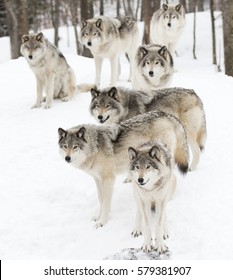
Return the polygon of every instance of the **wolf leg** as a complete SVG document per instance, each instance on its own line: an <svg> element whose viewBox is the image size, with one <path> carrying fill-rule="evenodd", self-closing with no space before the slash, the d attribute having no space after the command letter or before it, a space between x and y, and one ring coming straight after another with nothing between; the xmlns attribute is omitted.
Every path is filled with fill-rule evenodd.
<svg viewBox="0 0 233 280"><path fill-rule="evenodd" d="M45 109L47 109L51 108L51 106L53 98L54 92L55 76L53 74L48 77L47 76L46 87L46 100Z"/></svg>
<svg viewBox="0 0 233 280"><path fill-rule="evenodd" d="M110 59L111 69L111 86L116 86L117 79L118 75L118 68L119 58L116 56Z"/></svg>
<svg viewBox="0 0 233 280"><path fill-rule="evenodd" d="M155 248L158 253L161 254L167 251L168 249L168 248L164 242L163 240L164 230L165 209L167 203L166 199L163 201L156 201L156 235Z"/></svg>
<svg viewBox="0 0 233 280"><path fill-rule="evenodd" d="M43 86L43 81L37 76L36 76L37 92L37 97L35 105L32 106L32 110L33 108L37 108L41 107L41 102L43 102L43 95L42 97L43 90L44 84Z"/></svg>
<svg viewBox="0 0 233 280"><path fill-rule="evenodd" d="M101 72L103 60L103 58L96 56L94 57L95 63L95 68L96 72L95 83L98 88L100 84Z"/></svg>
<svg viewBox="0 0 233 280"><path fill-rule="evenodd" d="M150 218L151 212L151 202L149 201L144 201L140 200L140 206L142 218L143 230L144 242L142 247L144 252L150 252L152 249L152 243L151 226L151 220L150 222L151 216Z"/></svg>
<svg viewBox="0 0 233 280"><path fill-rule="evenodd" d="M101 183L102 186L101 187L102 192L101 195L100 207L101 211L100 216L96 223L96 227L102 227L107 221L111 206L112 195L113 191L113 187L115 179L115 177L111 176L112 177L108 176L107 178L103 178L100 183Z"/></svg>

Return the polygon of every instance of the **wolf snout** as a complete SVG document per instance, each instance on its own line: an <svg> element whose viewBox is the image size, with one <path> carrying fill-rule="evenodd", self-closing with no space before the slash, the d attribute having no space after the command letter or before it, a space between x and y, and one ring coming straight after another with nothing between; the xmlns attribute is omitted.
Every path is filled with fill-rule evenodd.
<svg viewBox="0 0 233 280"><path fill-rule="evenodd" d="M87 43L88 46L91 46L92 44L89 40Z"/></svg>
<svg viewBox="0 0 233 280"><path fill-rule="evenodd" d="M65 158L66 162L70 163L71 161L71 157L70 156L66 156Z"/></svg>
<svg viewBox="0 0 233 280"><path fill-rule="evenodd" d="M98 115L98 119L101 120L103 120L103 116L102 115Z"/></svg>
<svg viewBox="0 0 233 280"><path fill-rule="evenodd" d="M28 56L30 60L31 59L34 57L31 55Z"/></svg>
<svg viewBox="0 0 233 280"><path fill-rule="evenodd" d="M166 24L169 26L167 27L171 27L171 23Z"/></svg>
<svg viewBox="0 0 233 280"><path fill-rule="evenodd" d="M154 72L153 71L149 71L149 74L152 78L154 76Z"/></svg>
<svg viewBox="0 0 233 280"><path fill-rule="evenodd" d="M143 178L138 178L138 182L139 184L143 184L144 180Z"/></svg>

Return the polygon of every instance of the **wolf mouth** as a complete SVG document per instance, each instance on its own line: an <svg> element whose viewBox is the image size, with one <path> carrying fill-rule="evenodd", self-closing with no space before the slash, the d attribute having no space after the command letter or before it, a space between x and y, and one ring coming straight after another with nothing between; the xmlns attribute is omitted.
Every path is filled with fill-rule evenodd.
<svg viewBox="0 0 233 280"><path fill-rule="evenodd" d="M105 118L107 119L103 119L99 120L100 123L104 123L108 120L110 116L109 115Z"/></svg>

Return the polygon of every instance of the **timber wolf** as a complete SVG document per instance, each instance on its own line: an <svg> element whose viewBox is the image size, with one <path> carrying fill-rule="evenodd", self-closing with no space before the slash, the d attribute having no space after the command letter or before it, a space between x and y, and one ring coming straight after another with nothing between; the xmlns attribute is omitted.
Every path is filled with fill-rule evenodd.
<svg viewBox="0 0 233 280"><path fill-rule="evenodd" d="M110 209L113 187L115 179L118 174L126 172L129 163L128 154L128 147L133 146L138 146L146 142L157 141L164 143L169 149L171 153L173 162L177 164L179 169L182 173L186 173L188 169L189 154L185 130L178 120L174 117L163 112L154 112L156 111L136 116L119 124L115 124L111 126L79 125L67 130L60 128L58 129L59 145L59 150L61 155L64 160L75 167L84 171L93 177L95 181L100 205L100 212L93 218L97 222L96 227L102 226L106 223Z"/></svg>
<svg viewBox="0 0 233 280"><path fill-rule="evenodd" d="M62 53L44 37L43 33L39 32L41 33L35 34L23 35L22 38L21 52L27 61L31 69L36 76L37 90L37 97L35 105L31 108L39 108L44 100L43 95L43 89L45 89L46 97L45 109L51 108L53 98L59 98L63 101L67 101L71 99L74 93L75 87L75 76L73 70L71 69Z"/></svg>
<svg viewBox="0 0 233 280"><path fill-rule="evenodd" d="M175 48L178 41L180 37L183 32L185 25L185 12L184 7L180 4L175 5L173 4L163 4L161 9L157 10L153 15L151 19L150 26L150 37L151 43L154 43L166 46L170 52L173 57L175 53Z"/></svg>
<svg viewBox="0 0 233 280"><path fill-rule="evenodd" d="M136 22L133 18L127 16L117 19L112 19L103 15L98 17L87 20L82 20L81 30L79 35L79 39L82 44L89 48L91 52L94 57L95 63L96 76L95 81L96 86L100 85L101 72L103 59L107 57L110 61L111 67L111 85L116 85L117 80L120 73L119 57L123 52L128 54L131 66L130 67L130 79L132 72L132 65L131 63L136 52L137 47L139 44L139 33Z"/></svg>
<svg viewBox="0 0 233 280"><path fill-rule="evenodd" d="M160 254L166 252L168 249L163 239L168 238L168 233L166 217L166 203L172 198L176 188L176 178L173 171L171 155L167 148L163 145L159 143L156 143L151 146L149 145L144 145L138 149L131 147L128 150L130 160L129 171L129 178L131 179L137 203L137 211L135 229L132 234L136 236L141 230L144 237L143 251L150 252L153 247L153 233L152 229L154 224L152 221L151 209L155 208L156 221L155 248Z"/></svg>
<svg viewBox="0 0 233 280"><path fill-rule="evenodd" d="M186 130L188 142L192 151L193 156L191 165L190 166L190 170L195 170L199 161L200 153L204 148L206 137L206 119L202 101L195 92L194 90L182 88L169 88L152 91L139 91L132 89L128 89L120 87L110 87L101 90L91 89L92 101L91 99L90 109L91 115L101 124L106 124L119 123L134 116L154 110L159 110L174 115L183 125Z"/></svg>
<svg viewBox="0 0 233 280"><path fill-rule="evenodd" d="M174 71L173 63L173 59L171 55L166 46L152 44L150 45L143 45L138 48L134 62L134 69L132 77L132 88L139 90L153 90L163 88L169 86L172 80Z"/></svg>

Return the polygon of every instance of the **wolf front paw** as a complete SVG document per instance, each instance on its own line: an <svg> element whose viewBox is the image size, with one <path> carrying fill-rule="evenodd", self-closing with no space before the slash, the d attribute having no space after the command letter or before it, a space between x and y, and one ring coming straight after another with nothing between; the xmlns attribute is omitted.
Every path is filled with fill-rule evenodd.
<svg viewBox="0 0 233 280"><path fill-rule="evenodd" d="M106 223L108 221L101 219L97 221L95 225L97 229L98 228L103 227Z"/></svg>
<svg viewBox="0 0 233 280"><path fill-rule="evenodd" d="M31 108L31 109L40 108L41 107L41 103L37 104L34 104Z"/></svg>
<svg viewBox="0 0 233 280"><path fill-rule="evenodd" d="M69 98L68 97L64 97L60 100L63 102L65 102L69 101Z"/></svg>
<svg viewBox="0 0 233 280"><path fill-rule="evenodd" d="M155 245L155 249L159 254L163 254L167 252L168 250L168 248L164 242L156 242Z"/></svg>
<svg viewBox="0 0 233 280"><path fill-rule="evenodd" d="M153 247L151 243L144 243L142 247L143 252L148 253L152 251L153 249Z"/></svg>
<svg viewBox="0 0 233 280"><path fill-rule="evenodd" d="M140 236L141 234L142 236L142 231L139 229L134 229L131 233L131 235L135 238Z"/></svg>

